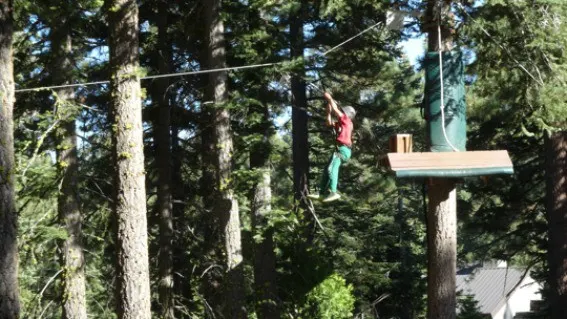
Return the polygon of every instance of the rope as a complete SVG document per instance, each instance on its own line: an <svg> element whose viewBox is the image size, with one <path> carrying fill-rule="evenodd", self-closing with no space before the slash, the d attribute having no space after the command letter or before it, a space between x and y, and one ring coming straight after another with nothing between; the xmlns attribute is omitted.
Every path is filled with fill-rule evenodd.
<svg viewBox="0 0 567 319"><path fill-rule="evenodd" d="M441 102L440 100L441 105L440 106L442 126L442 130L444 138L447 143L456 153L460 151L452 144L447 135L445 124L445 115L444 108L445 110L444 97L444 86L443 69L442 46L441 28L442 8L442 0L440 0L439 5L439 15L437 21L438 43L439 61L440 71L440 86L441 90L440 94Z"/></svg>
<svg viewBox="0 0 567 319"><path fill-rule="evenodd" d="M196 71L178 72L141 77L140 80L149 80L154 79L176 77L192 75L213 73L217 72L232 71L247 69L267 67L280 65L286 62L285 61L281 62L256 64L232 67L221 68L200 70ZM105 81L100 81L80 83L61 85L47 86L31 88L18 89L13 92L17 93L46 90L66 88L82 87L95 85L110 84L110 80L103 80ZM378 22L346 40L319 55L323 57L346 44L347 43L359 37L365 33L379 26L383 22Z"/></svg>

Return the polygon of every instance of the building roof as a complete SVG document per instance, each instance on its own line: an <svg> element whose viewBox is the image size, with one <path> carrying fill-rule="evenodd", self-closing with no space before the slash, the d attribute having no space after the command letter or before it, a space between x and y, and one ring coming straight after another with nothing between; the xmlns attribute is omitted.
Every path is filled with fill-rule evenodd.
<svg viewBox="0 0 567 319"><path fill-rule="evenodd" d="M481 267L472 269L470 268L458 271L456 280L457 290L466 295L474 295L474 299L478 301L478 305L482 313L488 314L492 314L503 306L509 293L518 287L525 271L514 268L485 268Z"/></svg>

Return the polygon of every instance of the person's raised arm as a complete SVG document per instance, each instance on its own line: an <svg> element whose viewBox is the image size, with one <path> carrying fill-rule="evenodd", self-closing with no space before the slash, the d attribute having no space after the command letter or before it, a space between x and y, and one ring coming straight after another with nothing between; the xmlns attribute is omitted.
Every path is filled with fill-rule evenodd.
<svg viewBox="0 0 567 319"><path fill-rule="evenodd" d="M331 104L328 103L326 109L326 125L328 126L332 126L334 125L332 117L332 111Z"/></svg>
<svg viewBox="0 0 567 319"><path fill-rule="evenodd" d="M325 92L324 95L324 97L327 101L329 105L328 106L337 117L340 118L343 116L343 112L342 112L329 92Z"/></svg>

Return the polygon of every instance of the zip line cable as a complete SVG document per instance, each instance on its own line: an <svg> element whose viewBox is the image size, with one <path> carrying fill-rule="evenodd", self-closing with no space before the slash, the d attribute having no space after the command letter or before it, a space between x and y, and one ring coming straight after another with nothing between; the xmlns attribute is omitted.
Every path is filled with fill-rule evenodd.
<svg viewBox="0 0 567 319"><path fill-rule="evenodd" d="M218 72L234 70L257 68L271 66L283 63L284 62L279 62L275 63L268 63L242 66L222 68L203 70L183 72L156 75L141 77L140 80L146 80L162 78L177 77L182 76L202 74ZM30 88L15 90L16 93L34 91L39 91L44 90L65 88L80 87L95 85L105 84L109 84L111 80L102 80L104 81L89 82L72 84L51 86L40 87L34 88Z"/></svg>
<svg viewBox="0 0 567 319"><path fill-rule="evenodd" d="M227 71L234 71L246 69L259 68L280 65L288 61L279 62L256 64L232 67L209 69L194 71L180 72L164 74L160 74L141 77L140 80L149 80L154 79L176 77L192 75L204 74ZM105 84L109 84L111 80L102 80L104 81L99 81L80 83L39 87L31 88L18 89L13 92L17 93L46 90L66 88L81 87ZM347 43L359 37L365 33L375 28L384 22L380 21L337 45L319 55L321 58L346 44Z"/></svg>
<svg viewBox="0 0 567 319"><path fill-rule="evenodd" d="M321 56L325 56L329 53L333 52L334 50L351 41L365 33L376 27L382 23L383 22L378 22L372 26L362 31L348 39L330 49L325 52L321 54Z"/></svg>

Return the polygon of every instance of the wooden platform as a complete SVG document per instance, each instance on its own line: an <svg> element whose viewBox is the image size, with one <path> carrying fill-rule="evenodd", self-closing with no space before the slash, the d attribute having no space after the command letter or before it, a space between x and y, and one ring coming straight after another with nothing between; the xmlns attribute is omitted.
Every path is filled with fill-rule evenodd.
<svg viewBox="0 0 567 319"><path fill-rule="evenodd" d="M413 153L388 153L387 158L387 164L391 170L395 172L396 176L402 178L437 177L457 178L462 177L491 175L502 174L514 174L513 165L507 151L503 150L496 151L479 151L457 152L435 152Z"/></svg>

